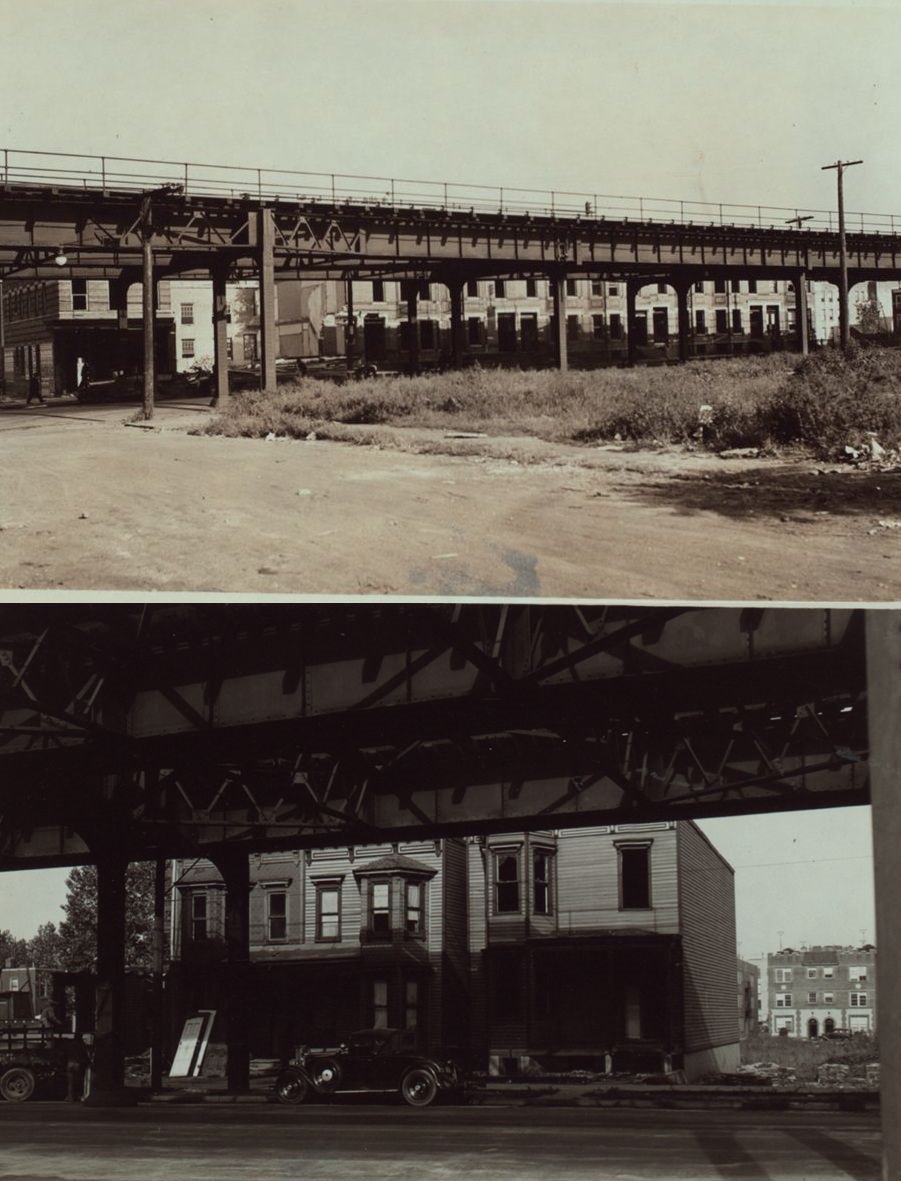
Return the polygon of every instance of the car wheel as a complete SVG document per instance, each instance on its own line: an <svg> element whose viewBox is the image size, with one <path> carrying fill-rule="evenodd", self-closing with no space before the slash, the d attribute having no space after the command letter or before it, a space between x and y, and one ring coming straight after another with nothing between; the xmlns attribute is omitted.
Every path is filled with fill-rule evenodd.
<svg viewBox="0 0 901 1181"><path fill-rule="evenodd" d="M423 1107L432 1103L436 1098L438 1091L437 1083L433 1074L425 1068L413 1068L406 1073L401 1083L400 1093L404 1101L409 1105L417 1107Z"/></svg>
<svg viewBox="0 0 901 1181"><path fill-rule="evenodd" d="M5 1101L12 1102L22 1102L30 1098L34 1092L36 1083L34 1075L30 1070L23 1068L13 1068L6 1071L0 1078L0 1094Z"/></svg>
<svg viewBox="0 0 901 1181"><path fill-rule="evenodd" d="M304 1076L293 1072L289 1072L279 1077L276 1082L275 1091L276 1098L279 1103L290 1105L299 1105L305 1102L309 1094L309 1084Z"/></svg>
<svg viewBox="0 0 901 1181"><path fill-rule="evenodd" d="M317 1092L327 1094L335 1092L341 1085L342 1073L340 1064L333 1057L320 1060L313 1064L310 1073L312 1083Z"/></svg>

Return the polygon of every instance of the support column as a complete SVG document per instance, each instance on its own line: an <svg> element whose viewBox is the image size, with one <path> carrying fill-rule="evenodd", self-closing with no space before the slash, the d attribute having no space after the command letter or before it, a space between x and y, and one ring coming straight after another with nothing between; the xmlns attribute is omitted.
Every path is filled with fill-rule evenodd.
<svg viewBox="0 0 901 1181"><path fill-rule="evenodd" d="M452 367L457 370L462 366L465 348L463 330L463 300L464 280L454 279L447 282L450 299L451 323L451 343Z"/></svg>
<svg viewBox="0 0 901 1181"><path fill-rule="evenodd" d="M148 420L152 419L154 411L155 371L155 355L154 332L155 304L153 251L149 229L145 228L142 239L142 318L143 340L143 419Z"/></svg>
<svg viewBox="0 0 901 1181"><path fill-rule="evenodd" d="M258 247L259 251L258 272L260 304L261 358L261 387L265 392L274 393L277 387L276 367L277 345L276 312L276 295L274 271L274 225L273 210L264 207L258 214Z"/></svg>
<svg viewBox="0 0 901 1181"><path fill-rule="evenodd" d="M637 355L636 324L636 296L641 284L637 284L632 280L626 280L626 320L627 342L627 363L630 368L635 366Z"/></svg>
<svg viewBox="0 0 901 1181"><path fill-rule="evenodd" d="M410 374L417 374L419 370L419 344L418 321L418 282L413 280L407 280L407 301L408 347L409 357L408 364Z"/></svg>
<svg viewBox="0 0 901 1181"><path fill-rule="evenodd" d="M901 794L898 777L901 770L901 611L872 609L866 612L867 645L868 717L870 743L869 769L874 852L877 964L877 1031L879 1039L883 1146L883 1181L894 1181L901 1176L901 1121L896 1117L901 1109L901 1010L896 1001L901 992L901 931L897 919L897 900L901 891Z"/></svg>
<svg viewBox="0 0 901 1181"><path fill-rule="evenodd" d="M125 971L125 911L127 858L117 851L106 850L98 855L97 968L94 1047L91 1088L86 1103L100 1106L122 1106L136 1100L125 1091L124 1080L123 1028Z"/></svg>
<svg viewBox="0 0 901 1181"><path fill-rule="evenodd" d="M228 1090L232 1092L243 1092L250 1089L250 1055L249 1032L250 999L249 978L249 901L250 885L248 855L242 848L226 850L214 858L214 863L224 879L226 888L226 909L225 924L227 953L226 1008L225 1017L227 1028L227 1061L226 1070Z"/></svg>
<svg viewBox="0 0 901 1181"><path fill-rule="evenodd" d="M154 888L154 912L152 938L152 999L150 1065L150 1087L153 1092L162 1091L164 1024L164 999L163 976L165 938L165 883L166 861L158 858L155 865Z"/></svg>
<svg viewBox="0 0 901 1181"><path fill-rule="evenodd" d="M807 276L805 270L799 270L795 279L796 328L798 348L802 355L807 355L809 351L809 320L807 290Z"/></svg>
<svg viewBox="0 0 901 1181"><path fill-rule="evenodd" d="M345 338L345 348L346 366L349 374L353 371L356 361L357 350L356 346L357 336L357 326L354 305L353 278L346 278L346 294L347 320Z"/></svg>
<svg viewBox="0 0 901 1181"><path fill-rule="evenodd" d="M568 350L566 312L566 275L558 274L551 277L551 284L553 300L553 312L555 325L556 347L558 369L562 372L568 371Z"/></svg>
<svg viewBox="0 0 901 1181"><path fill-rule="evenodd" d="M227 264L217 263L211 269L213 304L213 314L214 385L212 401L213 405L225 404L229 395L229 380L227 334L228 315L227 296Z"/></svg>
<svg viewBox="0 0 901 1181"><path fill-rule="evenodd" d="M689 292L691 283L687 280L680 278L672 281L677 295L678 321L678 346L680 363L684 363L691 357L691 340L692 330L689 305Z"/></svg>

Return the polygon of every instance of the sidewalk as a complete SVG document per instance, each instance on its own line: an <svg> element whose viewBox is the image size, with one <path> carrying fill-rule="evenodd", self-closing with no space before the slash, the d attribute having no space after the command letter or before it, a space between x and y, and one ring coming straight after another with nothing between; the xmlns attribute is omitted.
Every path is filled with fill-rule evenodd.
<svg viewBox="0 0 901 1181"><path fill-rule="evenodd" d="M815 1086L776 1087L759 1086L672 1085L573 1083L560 1084L516 1083L501 1081L476 1085L469 1094L469 1103L488 1106L605 1107L697 1109L878 1111L880 1098L879 1091L863 1089L826 1090ZM275 1101L271 1094L273 1078L252 1078L250 1092L230 1094L224 1079L167 1079L162 1092L143 1095L141 1101L180 1104L212 1103L262 1104Z"/></svg>

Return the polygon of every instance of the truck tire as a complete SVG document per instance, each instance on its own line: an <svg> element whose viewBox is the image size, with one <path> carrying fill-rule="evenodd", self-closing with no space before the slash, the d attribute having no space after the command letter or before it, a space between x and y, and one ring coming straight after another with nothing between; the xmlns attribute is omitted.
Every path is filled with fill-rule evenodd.
<svg viewBox="0 0 901 1181"><path fill-rule="evenodd" d="M35 1091L36 1083L35 1077L31 1070L23 1067L14 1067L5 1071L0 1078L0 1097L9 1102L22 1102L30 1098Z"/></svg>

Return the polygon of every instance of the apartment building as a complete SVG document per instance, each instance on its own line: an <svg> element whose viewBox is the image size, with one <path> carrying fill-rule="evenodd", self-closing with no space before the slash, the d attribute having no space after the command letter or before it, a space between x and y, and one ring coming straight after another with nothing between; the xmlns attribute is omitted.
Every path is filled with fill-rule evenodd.
<svg viewBox="0 0 901 1181"><path fill-rule="evenodd" d="M252 856L251 927L252 1007L247 1016L253 1054L278 1056L295 1044L329 1044L356 1027L383 1026L415 1029L424 1048L453 1047L473 1068L501 1071L582 1066L611 1070L684 1070L689 1077L738 1063L739 1029L735 1005L735 939L732 871L693 823L681 822L408 843ZM174 900L170 916L172 965L168 982L173 1029L193 1010L223 1008L224 888L212 864L174 865Z"/></svg>
<svg viewBox="0 0 901 1181"><path fill-rule="evenodd" d="M173 279L169 282L174 334L174 369L180 373L187 372L197 365L212 369L214 361L213 299L211 282L207 280L191 280ZM242 280L227 284L226 354L229 365L250 366L257 364L260 353L260 326L258 300L258 284L256 280Z"/></svg>
<svg viewBox="0 0 901 1181"><path fill-rule="evenodd" d="M25 393L32 375L38 375L44 396L74 391L79 385L85 363L89 364L93 380L106 380L118 375L133 376L143 370L142 294L140 284L120 285L104 279L71 278L55 280L5 280L2 284L2 314L3 332L2 365L3 385L8 395ZM167 374L174 372L174 338L169 280L160 280L156 289L155 359L158 373Z"/></svg>
<svg viewBox="0 0 901 1181"><path fill-rule="evenodd" d="M862 1033L874 1032L876 1027L876 948L868 944L858 948L831 946L816 946L800 950L788 948L766 956L770 1003L769 1014L770 1032L787 1036L818 1037L840 1028Z"/></svg>
<svg viewBox="0 0 901 1181"><path fill-rule="evenodd" d="M760 970L757 965L739 958L737 962L737 997L740 1039L744 1040L756 1033L759 1027L761 1006L760 993Z"/></svg>

